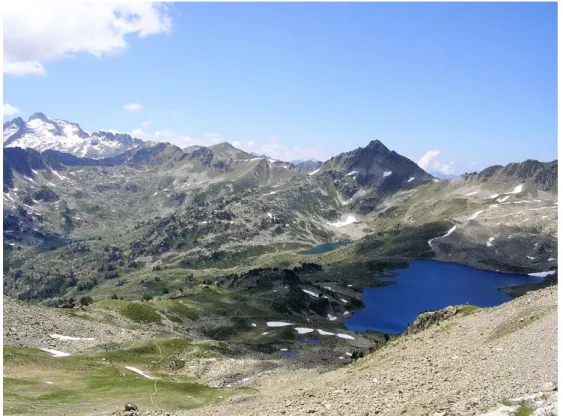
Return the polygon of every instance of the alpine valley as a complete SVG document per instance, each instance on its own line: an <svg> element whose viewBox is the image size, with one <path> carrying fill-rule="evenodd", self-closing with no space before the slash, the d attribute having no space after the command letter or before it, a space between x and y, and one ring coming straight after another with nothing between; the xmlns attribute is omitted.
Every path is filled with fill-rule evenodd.
<svg viewBox="0 0 563 416"><path fill-rule="evenodd" d="M144 142L125 134L102 132L86 133L76 124L35 113L25 123L20 117L4 124L3 172L4 338L4 414L107 414L120 410L127 399L149 414L199 414L286 414L433 414L446 407L449 415L485 412L501 400L521 394L520 384L490 390L491 394L468 406L471 396L446 389L425 401L403 400L401 386L419 378L404 368L396 384L387 369L376 370L371 364L377 358L408 362L402 355L450 334L443 327L424 329L448 318L460 348L474 342L488 352L490 339L506 341L523 319L551 318L557 280L557 232L558 162L521 161L449 179L437 179L378 140L325 161L287 162L244 152L227 143L182 149L169 143ZM455 263L494 272L545 277L537 283L503 289L510 295L521 298L490 310L463 305L437 315L421 315L402 336L348 330L344 322L363 306L363 289L393 284L390 279L376 280L372 276L390 276L416 259ZM351 398L379 383L387 383L393 403L378 402L377 406L348 408ZM331 251L304 254L308 249L331 242ZM330 397L340 397L335 405L320 389L327 384L335 388ZM486 357L492 367L496 358L472 349L467 357ZM437 342L438 347L425 352L430 355L454 345ZM364 382L346 387L346 373ZM276 400L276 386L284 386L283 401Z"/></svg>

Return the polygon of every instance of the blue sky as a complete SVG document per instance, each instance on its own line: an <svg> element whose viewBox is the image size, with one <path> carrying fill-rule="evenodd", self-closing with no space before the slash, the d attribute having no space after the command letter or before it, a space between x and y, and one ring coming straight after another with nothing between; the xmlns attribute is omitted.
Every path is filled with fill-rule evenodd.
<svg viewBox="0 0 563 416"><path fill-rule="evenodd" d="M132 133L143 139L168 140L184 147L193 143L234 142L239 147L285 159L326 158L364 145L377 138L393 150L423 164L427 171L458 174L531 158L547 161L557 159L557 5L553 3L218 3L178 3L156 6L146 4L119 11L119 22L108 5L48 5L33 12L16 5L9 6L4 19L4 103L14 108L6 119L19 115L25 118L36 111L78 123L86 130L110 129ZM43 19L41 33L21 20ZM108 21L114 30L107 34Z"/></svg>

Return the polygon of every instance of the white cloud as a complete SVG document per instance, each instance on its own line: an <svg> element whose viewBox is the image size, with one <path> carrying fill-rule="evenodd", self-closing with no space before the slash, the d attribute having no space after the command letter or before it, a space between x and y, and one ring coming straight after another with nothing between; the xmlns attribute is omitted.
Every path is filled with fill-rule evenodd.
<svg viewBox="0 0 563 416"><path fill-rule="evenodd" d="M124 110L128 112L132 112L139 111L143 109L143 105L136 103L130 103L123 106L123 110Z"/></svg>
<svg viewBox="0 0 563 416"><path fill-rule="evenodd" d="M306 159L314 159L321 160L325 155L325 151L323 147L319 146L304 146L306 147L298 146L294 147L283 145L274 137L270 137L264 145L260 146L256 152L260 154L265 154L268 156L281 160L286 161Z"/></svg>
<svg viewBox="0 0 563 416"><path fill-rule="evenodd" d="M432 149L427 152L419 159L418 164L420 167L430 173L437 173L445 175L451 175L455 174L456 170L453 166L454 162L447 163L443 163L435 159L440 155L440 151L436 149Z"/></svg>
<svg viewBox="0 0 563 416"><path fill-rule="evenodd" d="M31 8L28 3L14 1L5 3L3 20L4 26L4 47L3 51L4 72L13 75L45 75L44 62L67 58L83 53L91 54L99 58L123 51L127 46L126 35L136 34L141 37L169 32L172 25L166 4L146 2L59 2L35 2Z"/></svg>
<svg viewBox="0 0 563 416"><path fill-rule="evenodd" d="M12 105L5 103L3 105L3 116L6 117L12 116L19 113L21 111L17 108L12 106Z"/></svg>
<svg viewBox="0 0 563 416"><path fill-rule="evenodd" d="M237 141L233 141L232 140L231 145L237 148L241 149L243 145L241 142Z"/></svg>
<svg viewBox="0 0 563 416"><path fill-rule="evenodd" d="M141 127L146 128L150 125L151 121L149 120L147 120L141 123Z"/></svg>
<svg viewBox="0 0 563 416"><path fill-rule="evenodd" d="M253 141L249 141L247 144L247 146L251 147L255 145L255 142Z"/></svg>

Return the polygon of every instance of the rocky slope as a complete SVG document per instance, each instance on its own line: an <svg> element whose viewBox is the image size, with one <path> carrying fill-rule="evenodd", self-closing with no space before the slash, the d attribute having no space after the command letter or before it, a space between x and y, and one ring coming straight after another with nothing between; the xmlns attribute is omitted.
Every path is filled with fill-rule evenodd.
<svg viewBox="0 0 563 416"><path fill-rule="evenodd" d="M26 123L19 117L3 124L3 147L11 147L30 148L40 151L51 149L69 153L79 157L98 159L115 156L128 150L142 146L144 141L132 137L127 134L119 134L102 131L95 132L90 135L82 130L78 124L69 122L64 120L50 119L42 113L33 113Z"/></svg>

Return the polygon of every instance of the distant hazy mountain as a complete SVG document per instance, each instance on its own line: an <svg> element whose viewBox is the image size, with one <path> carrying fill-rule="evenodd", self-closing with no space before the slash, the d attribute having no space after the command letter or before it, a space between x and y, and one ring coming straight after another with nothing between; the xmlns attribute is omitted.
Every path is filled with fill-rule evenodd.
<svg viewBox="0 0 563 416"><path fill-rule="evenodd" d="M290 162L292 163L296 166L296 170L297 170L304 173L310 173L315 171L319 169L323 164L323 162L319 161L312 160L308 160L306 161L294 161Z"/></svg>
<svg viewBox="0 0 563 416"><path fill-rule="evenodd" d="M79 157L98 159L114 156L131 149L139 147L145 143L141 140L134 138L127 134L119 134L103 131L97 131L90 135L82 130L78 124L69 122L64 120L50 119L42 113L35 113L25 122L19 117L3 124L3 147L12 147L29 148L41 151L51 149L69 153Z"/></svg>

